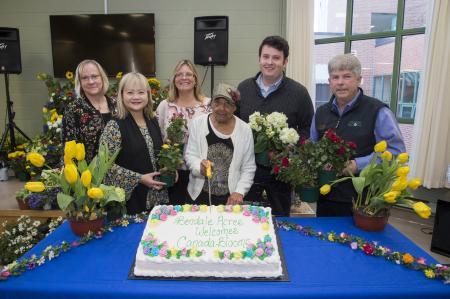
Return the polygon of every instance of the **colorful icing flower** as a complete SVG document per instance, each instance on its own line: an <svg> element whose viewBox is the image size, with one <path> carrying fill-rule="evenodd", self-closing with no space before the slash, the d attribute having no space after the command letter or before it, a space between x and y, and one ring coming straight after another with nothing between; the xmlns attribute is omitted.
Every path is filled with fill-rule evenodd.
<svg viewBox="0 0 450 299"><path fill-rule="evenodd" d="M174 207L174 211L175 209L178 213L179 212L183 210L182 206L178 205L175 205Z"/></svg>
<svg viewBox="0 0 450 299"><path fill-rule="evenodd" d="M177 214L177 210L174 209L170 211L170 215L172 216L176 216Z"/></svg>
<svg viewBox="0 0 450 299"><path fill-rule="evenodd" d="M264 231L268 231L270 229L270 225L266 222L265 221L262 225L262 230Z"/></svg>
<svg viewBox="0 0 450 299"><path fill-rule="evenodd" d="M159 256L164 257L168 256L167 255L167 250L164 248L162 248L159 252Z"/></svg>
<svg viewBox="0 0 450 299"><path fill-rule="evenodd" d="M208 210L208 206L203 204L201 205L200 206L200 212L207 212Z"/></svg>
<svg viewBox="0 0 450 299"><path fill-rule="evenodd" d="M226 205L225 207L225 211L228 212L232 212L233 208L232 209L232 205Z"/></svg>
<svg viewBox="0 0 450 299"><path fill-rule="evenodd" d="M224 258L229 259L230 259L231 253L231 251L227 250L225 250L223 254L224 256Z"/></svg>
<svg viewBox="0 0 450 299"><path fill-rule="evenodd" d="M234 213L240 213L241 209L241 206L239 205L233 205L233 207L232 208Z"/></svg>
<svg viewBox="0 0 450 299"><path fill-rule="evenodd" d="M271 235L265 235L264 238L264 242L271 242L272 240L273 239L269 236Z"/></svg>
<svg viewBox="0 0 450 299"><path fill-rule="evenodd" d="M243 256L241 251L235 251L233 254L234 259L238 260L242 258L242 256Z"/></svg>
<svg viewBox="0 0 450 299"><path fill-rule="evenodd" d="M170 251L172 256L176 256L178 252L178 249L177 249L173 247L170 249Z"/></svg>
<svg viewBox="0 0 450 299"><path fill-rule="evenodd" d="M259 257L263 255L264 254L264 250L261 248L257 248L255 252L255 255Z"/></svg>
<svg viewBox="0 0 450 299"><path fill-rule="evenodd" d="M167 214L161 214L159 218L160 218L161 221L166 221L167 219Z"/></svg>
<svg viewBox="0 0 450 299"><path fill-rule="evenodd" d="M187 212L191 211L191 206L192 205L186 204L182 206L183 212Z"/></svg>

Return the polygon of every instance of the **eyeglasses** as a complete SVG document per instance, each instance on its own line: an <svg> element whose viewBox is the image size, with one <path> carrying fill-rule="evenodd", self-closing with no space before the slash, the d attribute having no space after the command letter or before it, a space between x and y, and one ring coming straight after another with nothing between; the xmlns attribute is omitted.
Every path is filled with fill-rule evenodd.
<svg viewBox="0 0 450 299"><path fill-rule="evenodd" d="M91 80L94 81L98 80L100 77L100 75L92 75L90 76L83 76L81 77L81 81L83 81L87 82Z"/></svg>
<svg viewBox="0 0 450 299"><path fill-rule="evenodd" d="M189 72L184 73L180 72L181 73L176 73L175 76L177 78L187 78L189 79L194 77L194 74Z"/></svg>

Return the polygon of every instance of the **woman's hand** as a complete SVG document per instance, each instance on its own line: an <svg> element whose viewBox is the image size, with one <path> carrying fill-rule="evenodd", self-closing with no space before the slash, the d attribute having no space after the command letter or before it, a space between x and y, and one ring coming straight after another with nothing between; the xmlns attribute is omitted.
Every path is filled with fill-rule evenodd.
<svg viewBox="0 0 450 299"><path fill-rule="evenodd" d="M201 161L200 168L200 173L204 176L206 176L206 170L208 166L208 160L205 160L205 159ZM213 169L214 163L212 162L210 162L211 168L212 171Z"/></svg>
<svg viewBox="0 0 450 299"><path fill-rule="evenodd" d="M141 178L139 182L143 184L149 188L156 190L161 190L166 184L162 182L155 180L155 178L153 177L160 175L160 172L151 172L153 173L148 173L141 176Z"/></svg>
<svg viewBox="0 0 450 299"><path fill-rule="evenodd" d="M239 193L235 192L234 192L228 197L227 204L228 205L233 205L242 204L243 200L243 195Z"/></svg>

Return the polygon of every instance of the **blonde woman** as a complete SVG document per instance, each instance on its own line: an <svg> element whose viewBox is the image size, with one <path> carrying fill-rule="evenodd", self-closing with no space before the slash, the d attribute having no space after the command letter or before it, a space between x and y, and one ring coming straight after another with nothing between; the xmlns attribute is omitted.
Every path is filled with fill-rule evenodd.
<svg viewBox="0 0 450 299"><path fill-rule="evenodd" d="M63 142L72 140L85 145L86 157L85 157L88 162L98 153L98 142L103 129L114 113L115 109L115 101L105 95L109 87L109 82L106 73L98 62L94 60L83 60L77 67L75 74L75 91L78 98L66 106L64 114L62 131L63 135Z"/></svg>
<svg viewBox="0 0 450 299"><path fill-rule="evenodd" d="M155 177L159 175L155 158L162 145L162 138L158 123L153 113L151 93L147 80L142 74L133 72L127 74L121 79L118 90L117 107L117 117L109 122L105 128L100 140L107 144L110 152L120 151L115 163L109 172L107 178L107 184L121 187L125 189L128 198L126 207L128 214L134 214L149 210L155 205L168 202L167 191L164 187L165 183L159 182Z"/></svg>
<svg viewBox="0 0 450 299"><path fill-rule="evenodd" d="M160 103L156 111L161 132L164 140L167 138L166 131L171 119L174 114L183 116L187 123L188 129L193 119L201 115L205 115L211 113L210 102L210 98L206 97L201 90L199 83L198 74L193 63L189 60L184 59L178 62L174 70L170 82L168 98ZM173 187L169 188L169 196L171 204L184 204L188 198L187 187L189 180L189 172L184 164L178 174L178 181ZM184 144L187 144L188 136L187 130L184 139Z"/></svg>

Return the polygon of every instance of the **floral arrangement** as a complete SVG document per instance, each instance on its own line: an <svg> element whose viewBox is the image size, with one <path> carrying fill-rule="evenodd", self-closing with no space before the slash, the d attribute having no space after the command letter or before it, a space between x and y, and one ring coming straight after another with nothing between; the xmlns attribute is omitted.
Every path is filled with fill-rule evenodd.
<svg viewBox="0 0 450 299"><path fill-rule="evenodd" d="M257 258L263 260L268 257L272 256L274 249L273 242L272 244L272 239L269 235L265 235L263 240L259 239L257 240L256 244L251 243L247 244L246 250L238 250L233 252L229 250L221 251L217 250L214 252L214 256L220 259L236 260L248 258L249 259Z"/></svg>
<svg viewBox="0 0 450 299"><path fill-rule="evenodd" d="M166 130L167 139L166 142L174 144L176 143L179 144L184 144L185 140L185 135L187 131L187 122L182 113L178 114L174 113L170 120L170 122Z"/></svg>
<svg viewBox="0 0 450 299"><path fill-rule="evenodd" d="M65 143L64 156L64 167L57 178L62 191L57 196L57 201L60 208L67 213L68 218L74 219L79 221L94 220L105 216L108 205L116 203L123 214L125 201L125 191L117 187L104 185L102 184L107 172L114 162L118 154L118 151L110 156L106 144L100 144L98 155L95 156L88 166L85 160L84 144L70 141Z"/></svg>
<svg viewBox="0 0 450 299"><path fill-rule="evenodd" d="M5 281L11 276L18 276L28 270L32 270L37 267L41 266L59 256L63 253L86 244L95 239L101 239L105 233L113 232L113 228L119 226L126 227L131 223L143 223L146 219L147 215L143 213L141 214L131 216L125 215L121 218L108 223L108 224L95 234L90 232L78 239L71 242L63 241L58 245L50 246L46 247L39 256L33 255L28 258L21 258L20 260L16 260L8 264L1 269L0 270L0 281Z"/></svg>
<svg viewBox="0 0 450 299"><path fill-rule="evenodd" d="M179 259L182 257L200 257L205 255L205 251L200 251L195 248L196 247L179 249L175 248L169 248L166 241L162 242L158 242L157 238L155 238L153 234L149 233L141 242L143 249L144 254L151 257L155 257L159 256L167 259L174 258Z"/></svg>
<svg viewBox="0 0 450 299"><path fill-rule="evenodd" d="M318 171L321 165L320 158L317 152L317 145L308 140L302 140L300 146L288 148L274 157L271 161L273 165L272 173L277 176L277 179L281 181L289 184L295 189L301 186L308 187L317 187Z"/></svg>
<svg viewBox="0 0 450 299"><path fill-rule="evenodd" d="M318 141L316 147L317 153L320 157L320 162L324 170L333 170L340 174L345 167L347 163L355 152L356 144L352 142L347 142L338 136L336 134L333 129L328 129L325 133L323 137Z"/></svg>
<svg viewBox="0 0 450 299"><path fill-rule="evenodd" d="M29 216L21 216L13 223L3 222L2 225L3 230L0 234L0 265L6 265L14 261L25 253L62 223L62 218L53 219L47 223L42 223L39 221L32 221Z"/></svg>
<svg viewBox="0 0 450 299"><path fill-rule="evenodd" d="M412 196L410 190L415 190L422 184L419 178L408 179L409 168L407 164L409 157L407 153L402 153L395 157L387 150L387 143L383 140L374 146L374 154L370 163L361 171L359 176L346 177L336 180L330 185L326 184L322 186L320 190L321 194L325 195L329 193L333 185L344 180L351 179L354 187L358 195L357 199L353 202L354 208L368 215L378 215L387 212L391 206L398 204L410 205L418 215L423 218L427 218L431 215L431 210L427 205L422 202L416 202L409 199Z"/></svg>
<svg viewBox="0 0 450 299"><path fill-rule="evenodd" d="M148 78L148 80L151 90L153 104L153 108L156 109L161 101L162 101L168 97L168 92L169 90L168 83L165 87L161 88L161 81L154 77Z"/></svg>
<svg viewBox="0 0 450 299"><path fill-rule="evenodd" d="M165 143L157 155L157 163L159 167L159 171L160 171L162 175L175 176L177 170L183 163L183 156L182 152L178 143L171 144L169 143Z"/></svg>
<svg viewBox="0 0 450 299"><path fill-rule="evenodd" d="M46 115L48 112L51 119L52 115L55 119L54 113L57 113L58 116L63 114L65 106L70 102L75 99L74 86L74 75L72 71L67 71L65 75L66 75L66 80L58 80L50 75L45 73L38 73L37 79L44 82L48 90L49 99L43 108L44 118L45 122L44 127L45 132L45 126L47 123L47 119Z"/></svg>
<svg viewBox="0 0 450 299"><path fill-rule="evenodd" d="M284 221L277 220L277 227L286 231L295 231L303 235L309 236L335 243L339 243L349 247L353 250L359 250L370 256L383 257L387 260L417 271L422 271L425 276L429 279L442 279L446 283L450 283L450 268L440 264L427 264L425 259L422 257L415 257L410 254L411 253L395 251L387 247L380 245L379 242L372 241L370 242L360 237L348 234L344 232L337 234L333 231L326 233L320 231L316 231L309 227L302 227L301 225Z"/></svg>
<svg viewBox="0 0 450 299"><path fill-rule="evenodd" d="M254 146L255 153L261 153L268 150L282 151L287 146L291 146L297 143L299 139L298 133L293 128L288 128L287 117L283 113L275 112L268 114L261 115L260 112L256 112L249 116L249 124L254 134L255 144L255 148Z"/></svg>
<svg viewBox="0 0 450 299"><path fill-rule="evenodd" d="M25 168L28 174L32 177L38 177L41 173L44 162L48 168L54 168L59 166L62 153L62 146L60 137L56 137L55 135L47 134L44 133L35 137L26 148L27 155ZM35 163L29 160L31 156Z"/></svg>
<svg viewBox="0 0 450 299"><path fill-rule="evenodd" d="M18 177L25 172L26 175L26 170L25 166L26 164L25 155L25 151L23 150L19 150L12 152L8 153L8 163L9 167L13 170L17 178Z"/></svg>

